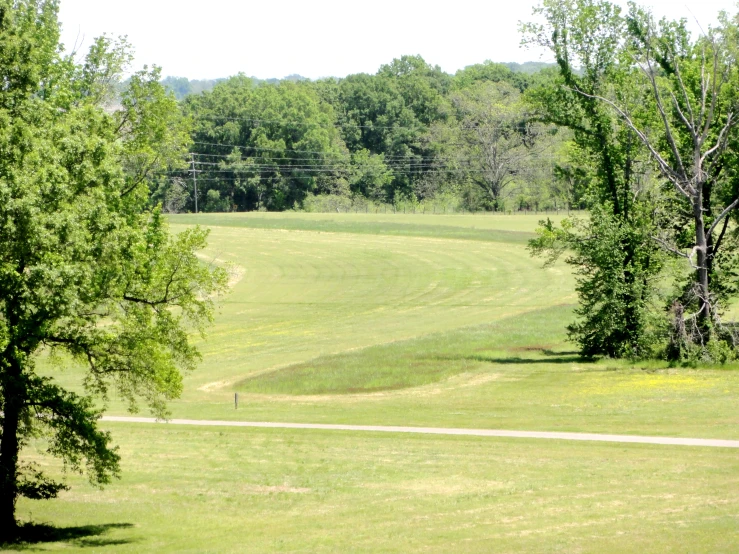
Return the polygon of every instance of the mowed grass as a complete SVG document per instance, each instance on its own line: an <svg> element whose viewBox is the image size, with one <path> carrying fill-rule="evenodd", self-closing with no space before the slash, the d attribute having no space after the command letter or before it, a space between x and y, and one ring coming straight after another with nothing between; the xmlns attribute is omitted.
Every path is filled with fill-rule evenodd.
<svg viewBox="0 0 739 554"><path fill-rule="evenodd" d="M121 446L124 478L101 492L73 478L74 489L50 503L20 501L19 512L37 522L53 522L65 534L78 537L62 543L32 545L34 550L137 552L570 552L736 552L739 515L739 460L734 450L656 446L315 431L147 426L108 424Z"/></svg>
<svg viewBox="0 0 739 554"><path fill-rule="evenodd" d="M518 242L472 241L444 238L448 224L435 226L441 238L265 229L223 226L211 226L210 246L205 255L236 264L242 272L223 304L207 341L201 344L205 359L202 368L188 378L187 390L196 394L185 398L197 402L206 391L230 386L247 376L325 355L344 352L490 322L563 303L573 302L572 279L564 265L543 269ZM469 224L492 216L448 216ZM528 227L533 230L535 218L528 217ZM313 214L298 214L311 223ZM354 226L361 227L361 221L353 221Z"/></svg>
<svg viewBox="0 0 739 554"><path fill-rule="evenodd" d="M458 216L359 214L203 214L173 218L175 232L195 218L213 229L205 258L232 262L238 269L206 341L198 344L205 355L200 369L186 377L184 398L171 404L173 417L240 420L574 431L739 439L739 372L734 368L670 368L663 365L581 360L565 337L575 299L573 278L563 263L547 269L528 255L521 238L531 236L539 216ZM739 463L735 450L616 444L315 431L147 426L105 424L122 450L124 478L101 493L73 476L73 489L54 502L19 502L20 517L59 526L60 541L33 545L34 549L197 552L624 552L735 552L739 547ZM69 387L79 388L80 369L52 370L42 359L41 368ZM27 455L56 474L61 470L43 455ZM124 406L112 400L111 413L125 413ZM233 407L234 392L240 393L239 410Z"/></svg>
<svg viewBox="0 0 739 554"><path fill-rule="evenodd" d="M530 237L538 219L532 216L398 216L401 225L430 226L437 236L394 236L382 234L251 228L250 221L274 220L274 214L203 214L173 218L173 231L186 228L178 223L191 217L211 224L210 245L203 258L235 263L237 271L230 294L224 298L207 340L199 344L205 358L199 370L187 377L184 398L173 409L197 410L221 399L210 394L230 389L245 377L314 358L486 323L574 300L571 275L563 265L543 270L539 261L531 259L521 242L499 242L492 235L486 241L445 238L456 229L487 226L492 229L515 221L518 231ZM305 228L325 220L326 214L276 214ZM355 229L362 229L385 217L360 214L339 214ZM73 370L54 374L69 387L79 381L79 372Z"/></svg>
<svg viewBox="0 0 739 554"><path fill-rule="evenodd" d="M199 344L205 356L200 369L186 377L184 397L171 404L172 416L181 418L546 430L731 438L739 438L739 372L732 369L671 369L662 364L633 364L609 361L594 363L579 359L566 339L565 327L571 320L575 285L566 265L545 268L518 243L443 238L450 228L514 226L517 232L532 234L540 216L407 216L351 214L202 214L188 217L225 225L213 225L207 257L231 262L241 268L205 342ZM435 225L438 237L252 228L251 221L292 221L297 226L307 227L336 219L356 229L395 217L398 225ZM80 371L71 370L53 374L69 386L78 387ZM111 413L126 414L125 406L112 401ZM233 409L235 392L240 394L239 411Z"/></svg>
<svg viewBox="0 0 739 554"><path fill-rule="evenodd" d="M481 214L471 215L409 214L319 213L311 214L286 212L278 213L189 214L170 216L171 223L182 225L221 226L255 229L290 230L382 235L387 236L410 236L485 241L511 242L523 244L532 237L535 224L540 220L549 218L558 223L566 216L566 212L531 215Z"/></svg>

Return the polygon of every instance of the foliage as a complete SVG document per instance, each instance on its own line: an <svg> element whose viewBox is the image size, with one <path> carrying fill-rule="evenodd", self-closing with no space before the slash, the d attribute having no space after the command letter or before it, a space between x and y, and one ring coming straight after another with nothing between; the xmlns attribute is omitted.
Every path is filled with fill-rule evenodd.
<svg viewBox="0 0 739 554"><path fill-rule="evenodd" d="M647 90L643 107L637 110L613 98L602 98L629 126L648 150L666 185L664 192L672 198L664 214L667 228L658 240L672 254L689 260L693 272L680 297L674 301L672 355L679 358L681 350L703 351L702 357L725 359L722 350L739 352L739 333L721 323L721 314L734 287L725 281L733 278L732 269L726 275L718 262L730 269L735 263L735 251L728 256L721 256L724 250L736 245L727 234L730 219L739 207L739 193L733 169L737 162L737 152L732 149L739 137L739 122L735 115L739 109L739 51L736 40L739 33L737 22L721 14L719 26L692 42L683 22L655 21L649 13L632 6L628 19L628 35L633 44L634 63L640 70L637 74L641 88ZM725 342L724 347L708 346L713 341Z"/></svg>
<svg viewBox="0 0 739 554"><path fill-rule="evenodd" d="M487 204L494 212L504 208L506 199L515 193L515 189L532 182L537 157L545 153L543 136L546 132L543 126L531 120L517 90L506 83L479 82L452 95L451 100L456 110L459 123L459 138L463 146L457 150L463 158L462 173L471 182L479 186L486 196Z"/></svg>
<svg viewBox="0 0 739 554"><path fill-rule="evenodd" d="M159 418L166 414L165 402L181 392L181 371L194 369L199 354L187 338L190 327L201 332L212 316L213 294L225 288L225 271L203 266L194 253L205 246L206 232L195 228L172 238L158 209L149 209L149 175L154 168L175 163L190 139L174 103L158 83L158 71L135 75L119 109L111 114L108 94L127 58L125 47L107 40L96 40L81 67L58 53L57 2L41 0L1 1L0 5L0 74L5 85L0 92L0 382L0 535L8 539L15 531L14 508L19 494L40 498L53 497L63 486L46 479L37 469L19 466L19 453L32 437L46 437L48 453L63 459L69 470L86 471L92 483L104 484L119 473L119 456L110 443L110 436L96 427L100 412L90 395L106 398L113 389L135 409L141 397ZM35 371L37 354L47 350L64 352L87 365L86 395L71 393Z"/></svg>
<svg viewBox="0 0 739 554"><path fill-rule="evenodd" d="M466 89L480 82L507 83L522 92L527 88L530 80L526 74L513 71L508 65L495 63L487 59L484 63L468 66L461 70L457 71L454 77L453 83L454 89Z"/></svg>
<svg viewBox="0 0 739 554"><path fill-rule="evenodd" d="M376 75L359 74L349 76L339 82L334 107L338 115L337 120L342 129L342 137L351 153L366 150L372 154L381 155L393 162L393 181L386 189L383 200L392 200L397 192L406 196L414 192L414 185L434 166L434 153L427 146L423 139L430 125L448 117L448 103L445 96L450 86L450 78L437 67L433 67L417 56L405 56L382 66Z"/></svg>
<svg viewBox="0 0 739 554"><path fill-rule="evenodd" d="M548 265L566 251L572 252L565 260L575 268L579 303L574 313L580 318L568 326L570 339L577 343L582 354L589 357L604 355L611 357L645 358L654 355L665 328L657 315L659 308L657 290L663 262L658 251L642 248L624 248L624 245L638 245L649 244L654 227L647 203L641 203L634 208L642 210L640 224L624 225L609 205L592 205L588 220L577 218L565 219L558 228L549 219L537 229L538 237L530 242L530 249L534 255L546 255Z"/></svg>
<svg viewBox="0 0 739 554"><path fill-rule="evenodd" d="M719 26L692 42L684 22L654 21L650 14L632 4L626 17L618 6L602 0L551 0L537 11L547 23L523 26L531 42L550 47L560 66L559 86L532 87L530 96L548 120L572 128L578 149L589 156L593 173L590 190L594 217L582 240L575 240L564 231L565 240L578 254L569 260L578 267L581 275L593 279L603 278L591 270L592 260L601 271L611 264L624 264L623 285L630 283L633 312L620 317L621 331L610 335L624 335L642 326L634 323L653 295L647 285L662 267L654 250L658 244L666 253L686 259L691 267L689 279L678 278L679 292L668 301L670 337L666 353L671 359L728 361L736 355L739 337L735 328L722 324L721 313L736 290L735 234L728 225L739 207L739 192L735 179L737 123L739 64L736 45L737 23L722 13ZM598 282L587 283L581 278L579 289L584 326L573 327L584 352L614 355L612 348L589 348L587 335L597 323L588 291L598 291ZM617 248L629 252L625 259L618 255L590 258L586 252L601 243L607 253L610 234L598 228L605 205L610 205L625 240ZM625 261L650 260L653 267L639 264L637 274ZM536 252L543 251L548 241L541 240L533 245ZM568 180L577 174L558 170ZM580 64L581 76L573 71ZM618 302L611 311L619 312Z"/></svg>
<svg viewBox="0 0 739 554"><path fill-rule="evenodd" d="M547 0L535 12L543 22L523 26L527 42L549 48L556 57L560 72L555 78L541 81L527 91L527 96L544 120L571 130L578 156L579 177L588 183L587 204L592 214L590 219L556 230L549 224L543 226L539 239L530 243L534 254L558 255L565 246L575 252L567 259L578 271L579 315L582 319L570 327L571 335L586 355L641 356L650 355L655 337L650 331L650 310L656 301L658 277L662 267L657 243L651 238L658 232L655 211L658 199L646 152L631 129L596 97L608 91L631 105L639 105L643 90L635 86L629 62L629 46L624 36L626 22L619 7L600 0Z"/></svg>
<svg viewBox="0 0 739 554"><path fill-rule="evenodd" d="M335 117L331 106L323 103L312 88L302 83L282 82L276 86L266 85L254 86L251 80L242 75L216 85L211 92L187 98L183 109L195 119L193 138L198 155L196 162L200 180L208 184L203 191L216 188L220 198L241 210L261 209L280 210L291 208L309 193L333 192L336 186L347 179L348 154L334 124Z"/></svg>
<svg viewBox="0 0 739 554"><path fill-rule="evenodd" d="M551 0L536 11L547 22L523 26L529 41L551 48L560 66L559 87L545 86L533 87L530 96L548 120L572 128L578 149L589 155L595 172L591 184L594 214L607 204L629 238L617 248L631 252L623 259L618 255L600 258L599 267L642 259L657 260L649 251L659 247L690 262L692 276L682 284L680 293L669 302L671 337L665 354L674 359L732 359L725 353L738 348L739 336L734 328L722 324L721 313L734 289L736 254L722 255L722 249L734 245L728 222L739 206L739 192L733 174L737 156L732 147L739 130L735 116L739 103L736 91L739 72L736 43L736 22L722 14L719 27L692 42L684 22L654 21L651 15L633 5L625 17L618 6L602 0ZM662 265L657 262L641 282L630 269L622 274L634 287L628 298L634 299L633 312L620 319L625 331L651 294L645 285ZM589 243L608 242L609 233L595 232L598 218L593 218L587 241L569 241L580 255ZM581 314L593 323L590 303L581 282ZM570 260L588 275L586 259L576 256ZM593 328L579 327L581 333L593 332ZM714 340L725 344L708 347ZM578 64L581 75L574 74Z"/></svg>
<svg viewBox="0 0 739 554"><path fill-rule="evenodd" d="M194 158L190 168L168 173L176 190L196 170L200 180L198 204L227 211L282 210L302 207L307 199L316 195L359 195L376 203L428 201L438 196L453 195L469 209L489 209L494 204L503 209L503 203L490 200L490 194L472 190L477 185L469 177L481 171L470 158L469 145L459 134L469 116L453 106L456 95L474 95L467 90L494 84L521 92L536 78L490 62L471 66L451 76L417 56L402 56L380 67L376 74L354 74L341 79L327 78L312 82L296 76L280 80L261 81L241 75L223 80L202 94L188 94L182 103L184 112L194 120ZM548 207L558 204L549 191L549 162L536 158L535 151L523 156L527 166L538 166L540 177L526 181L526 198L520 205ZM163 180L152 196L160 202L179 194L170 195ZM170 88L185 91L186 82L172 77L165 82ZM206 201L210 189L217 191L222 203ZM529 127L536 126L523 111L521 116ZM192 196L184 208L192 211L196 206ZM324 140L306 136L326 133Z"/></svg>

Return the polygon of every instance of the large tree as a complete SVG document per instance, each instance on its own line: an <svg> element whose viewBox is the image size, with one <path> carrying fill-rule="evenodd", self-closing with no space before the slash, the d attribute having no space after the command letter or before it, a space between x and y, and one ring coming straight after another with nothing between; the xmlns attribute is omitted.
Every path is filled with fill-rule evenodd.
<svg viewBox="0 0 739 554"><path fill-rule="evenodd" d="M474 84L451 95L451 100L456 110L461 144L451 150L462 156L460 166L466 169L467 178L482 190L487 200L486 205L496 211L503 209L506 199L533 178L536 164L546 152L545 129L543 125L531 120L516 88L504 82L498 83L482 81Z"/></svg>
<svg viewBox="0 0 739 554"><path fill-rule="evenodd" d="M537 11L546 23L525 26L530 40L552 49L561 70L555 86L544 87L529 94L549 120L571 128L579 146L595 170L593 213L579 235L548 225L534 245L537 252L562 241L578 253L570 260L580 268L581 305L578 311L585 323L574 328L584 347L601 323L609 321L607 343L620 336L635 344L645 343L649 304L663 256L656 248L687 259L692 274L671 303L672 329L668 356L721 360L735 356L739 338L734 329L721 323L721 312L729 296L736 291L736 234L728 223L739 207L736 147L739 137L739 74L736 21L722 14L719 26L693 41L682 22L654 21L651 15L632 4L628 14L607 0L545 0ZM612 229L624 231L620 250L633 253L627 256L607 255ZM619 349L597 347L584 352L618 355ZM612 282L601 274L617 275L612 270L623 263L622 275ZM604 218L606 205L611 207L610 223Z"/></svg>
<svg viewBox="0 0 739 554"><path fill-rule="evenodd" d="M585 355L642 356L650 353L652 322L651 314L662 266L657 244L651 238L656 232L653 205L655 189L648 167L646 153L635 134L609 107L595 97L612 89L622 100L636 103L629 60L629 44L625 40L626 20L619 7L600 0L545 0L536 11L540 22L524 25L525 41L549 48L556 60L559 72L551 79L542 81L527 90L527 97L544 121L571 129L580 167L591 176L586 197L591 211L589 219L565 221L558 229L550 221L539 230L540 237L532 242L533 252L556 256L566 250L573 253L567 260L576 267L580 304L576 310L579 320L568 328Z"/></svg>
<svg viewBox="0 0 739 554"><path fill-rule="evenodd" d="M446 120L451 114L446 96L451 86L451 77L442 72L438 66L431 66L419 56L403 56L381 67L376 75L360 74L350 75L338 83L335 96L329 98L335 109L344 140L349 150L355 155L365 149L371 154L383 156L384 163L393 170L393 178L385 187L385 200L418 194L424 183L443 166L437 158L435 149L425 139L431 125Z"/></svg>
<svg viewBox="0 0 739 554"><path fill-rule="evenodd" d="M277 211L291 208L311 193L332 192L337 182L348 179L349 154L335 125L335 115L331 105L323 101L309 83L280 82L276 85L267 84L255 85L252 80L241 75L216 85L212 91L185 99L184 108L195 120L194 149L197 153L194 160L204 191L217 190L221 198L228 200L227 210L269 209Z"/></svg>
<svg viewBox="0 0 739 554"><path fill-rule="evenodd" d="M118 115L111 110L108 91L121 67L120 51L105 41L97 41L83 65L60 55L56 0L0 0L0 167L0 541L12 539L16 533L15 504L18 497L53 498L64 486L24 462L20 451L32 440L63 460L68 469L86 471L92 483L104 484L119 473L119 457L108 433L97 428L100 409L92 398L116 391L135 409L140 398L160 417L166 414L165 402L181 392L181 370L193 369L199 354L189 341L189 325L201 331L212 315L213 294L225 287L225 271L203 265L194 254L205 245L206 232L195 228L172 237L157 209L149 210L147 167L178 150L171 142L156 156L157 121L161 121L151 83L142 77ZM83 394L69 391L35 370L38 356L59 349L87 368ZM184 136L174 128L167 137Z"/></svg>
<svg viewBox="0 0 739 554"><path fill-rule="evenodd" d="M689 260L693 275L683 294L674 304L673 343L679 349L704 348L716 338L728 343L732 347L739 346L739 336L722 325L720 316L726 305L726 283L721 282L721 259L726 263L725 249L738 247L729 230L730 217L739 210L739 184L736 177L737 155L734 149L739 138L739 29L736 22L722 13L719 26L692 42L684 22L655 21L650 13L632 5L628 20L628 37L633 44L633 64L639 68L637 82L645 92L642 102L635 108L613 96L598 97L601 101L612 107L648 150L662 177L671 186L674 199L665 217L675 233L666 232L656 239L672 253Z"/></svg>

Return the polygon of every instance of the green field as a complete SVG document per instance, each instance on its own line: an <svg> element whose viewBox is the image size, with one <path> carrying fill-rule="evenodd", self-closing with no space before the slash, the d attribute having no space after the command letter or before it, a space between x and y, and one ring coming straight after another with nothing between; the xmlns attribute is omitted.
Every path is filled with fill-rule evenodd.
<svg viewBox="0 0 739 554"><path fill-rule="evenodd" d="M195 222L213 229L206 258L234 264L231 293L223 299L214 325L200 347L205 357L199 370L186 377L183 397L170 406L176 418L573 431L739 439L739 372L734 369L671 369L662 365L580 360L564 337L575 300L573 279L564 263L546 269L524 249L540 216L344 214L281 214L182 215L170 218L175 232ZM735 450L703 448L317 431L156 427L106 423L122 450L124 479L100 493L74 477L74 489L51 503L20 501L21 518L59 526L45 542L16 548L137 551L472 552L623 552L735 552L739 547L739 468ZM57 371L41 360L43 368L69 387L79 388L80 372L74 368ZM109 413L125 414L125 407L112 400ZM33 458L57 472L52 462L29 452ZM239 411L234 410L233 393L240 393Z"/></svg>

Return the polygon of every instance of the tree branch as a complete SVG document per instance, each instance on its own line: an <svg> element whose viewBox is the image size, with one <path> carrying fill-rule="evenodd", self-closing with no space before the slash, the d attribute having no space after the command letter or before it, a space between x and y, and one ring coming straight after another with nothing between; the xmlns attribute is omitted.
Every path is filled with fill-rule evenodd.
<svg viewBox="0 0 739 554"><path fill-rule="evenodd" d="M575 91L584 96L602 101L608 103L625 120L627 124L648 149L658 164L664 176L670 180L680 193L691 201L695 193L695 189L688 183L686 189L679 184L680 176L675 173L667 162L656 150L643 132L639 130L628 115L612 101L606 98L596 95L591 95L582 91L575 89Z"/></svg>
<svg viewBox="0 0 739 554"><path fill-rule="evenodd" d="M711 236L712 233L721 220L727 216L733 210L739 205L739 196L734 201L725 208L714 221L709 229L706 234L707 237Z"/></svg>

